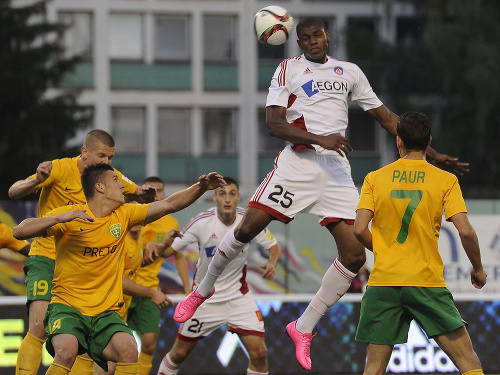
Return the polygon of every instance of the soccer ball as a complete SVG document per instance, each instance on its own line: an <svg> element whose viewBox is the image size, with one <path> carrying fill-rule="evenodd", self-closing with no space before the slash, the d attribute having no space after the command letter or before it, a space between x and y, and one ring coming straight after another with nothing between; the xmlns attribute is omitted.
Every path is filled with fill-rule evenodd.
<svg viewBox="0 0 500 375"><path fill-rule="evenodd" d="M258 41L267 45L280 45L286 42L293 29L293 17L289 15L285 8L278 6L268 6L259 10L254 17L254 28Z"/></svg>

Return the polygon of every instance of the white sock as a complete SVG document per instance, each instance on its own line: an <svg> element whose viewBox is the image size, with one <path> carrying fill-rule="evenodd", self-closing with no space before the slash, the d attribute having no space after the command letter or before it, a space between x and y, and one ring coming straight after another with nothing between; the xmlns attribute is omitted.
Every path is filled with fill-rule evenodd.
<svg viewBox="0 0 500 375"><path fill-rule="evenodd" d="M299 332L306 333L311 333L318 322L328 309L336 303L345 293L348 289L355 274L344 267L337 258L325 273L322 280L322 285L302 315L297 321L296 327Z"/></svg>
<svg viewBox="0 0 500 375"><path fill-rule="evenodd" d="M247 368L247 375L267 375L270 373L268 372L259 372L252 370L249 368Z"/></svg>
<svg viewBox="0 0 500 375"><path fill-rule="evenodd" d="M167 353L164 357L160 366L158 373L162 372L163 374L168 375L175 375L179 372L180 366L179 364L175 364L171 359L169 353Z"/></svg>
<svg viewBox="0 0 500 375"><path fill-rule="evenodd" d="M198 293L205 297L211 293L217 279L231 261L239 254L240 254L246 244L235 239L234 234L234 230L231 230L224 236L215 253L208 267L208 272L198 286Z"/></svg>

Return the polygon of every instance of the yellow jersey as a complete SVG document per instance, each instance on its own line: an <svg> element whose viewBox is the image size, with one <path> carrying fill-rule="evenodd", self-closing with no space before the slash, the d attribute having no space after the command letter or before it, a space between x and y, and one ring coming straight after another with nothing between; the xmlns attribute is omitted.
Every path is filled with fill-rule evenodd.
<svg viewBox="0 0 500 375"><path fill-rule="evenodd" d="M85 204L86 201L81 184L81 175L77 163L81 155L71 158L56 159L52 161L52 169L48 178L38 186L37 191L41 191L38 203L37 217L42 217L48 212L58 207L79 204ZM29 255L38 255L50 258L55 260L55 248L53 239L49 237L36 237L32 244ZM118 179L125 185L124 194L133 194L136 189L136 184L131 181L120 172L115 169ZM35 178L37 174L33 174L29 178Z"/></svg>
<svg viewBox="0 0 500 375"><path fill-rule="evenodd" d="M142 228L141 235L144 246L151 241L158 242L162 242L164 239L166 234L172 229L179 229L178 221L170 215L166 215ZM153 263L139 269L137 273L137 277L136 282L141 285L155 289L158 289L159 285L159 280L158 275L161 269L163 258L159 256Z"/></svg>
<svg viewBox="0 0 500 375"><path fill-rule="evenodd" d="M119 207L106 217L100 218L95 217L87 204L60 207L47 214L54 215L77 209L85 209L88 214L95 218L94 222L77 219L70 222L56 224L47 230L47 235L54 236L56 248L54 277L51 302L65 304L79 310L84 316L95 316L108 310L118 310L123 303L122 278L124 267L124 260L126 253L124 249L126 234L131 227L138 224L143 225L150 205L126 204Z"/></svg>
<svg viewBox="0 0 500 375"><path fill-rule="evenodd" d="M137 277L137 270L141 268L142 260L142 248L143 250L142 240L140 236L137 240L133 239L130 235L127 235L125 239L125 248L124 269L123 274L133 281L135 282ZM125 294L123 296L124 304L118 311L123 321L126 322L127 318L128 309L130 305L133 297Z"/></svg>
<svg viewBox="0 0 500 375"><path fill-rule="evenodd" d="M29 244L29 242L24 240L19 240L13 237L13 232L11 228L7 225L3 223L0 223L0 248L8 248L14 251L18 252Z"/></svg>
<svg viewBox="0 0 500 375"><path fill-rule="evenodd" d="M374 212L371 228L373 239L374 265L369 278L368 286L399 286L444 287L445 283L443 274L444 268L438 249L438 241L443 213L443 208L446 220L458 213L467 212L461 190L456 176L438 168L423 160L401 159L367 175L362 186L361 195L357 209L366 209Z"/></svg>

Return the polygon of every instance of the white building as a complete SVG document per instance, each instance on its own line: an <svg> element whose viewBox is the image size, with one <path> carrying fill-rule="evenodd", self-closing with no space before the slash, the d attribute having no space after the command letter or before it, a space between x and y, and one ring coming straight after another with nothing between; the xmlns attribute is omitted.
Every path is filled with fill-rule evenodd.
<svg viewBox="0 0 500 375"><path fill-rule="evenodd" d="M65 86L82 87L80 102L94 108L93 127L109 130L117 142L117 154L113 164L136 182L150 175L159 175L172 186L193 182L199 175L214 170L239 179L244 197L248 197L272 167L272 161L285 142L268 136L265 125L265 99L272 74L282 59L299 54L294 33L284 46L270 47L258 44L253 32L253 16L262 7L273 4L286 7L298 23L301 16L316 15L326 20L332 39L329 53L335 57L359 63L358 59L369 58L369 53L349 57L345 33L347 26L357 25L389 42L412 32L411 5L394 1L283 0L274 2L255 0L54 0L48 3L49 20L61 20L71 25L65 36L68 55L85 53L85 59L65 82ZM356 151L351 155L354 181L361 182L365 173L394 158L392 142L388 147L385 134L378 125L370 126L372 119L354 106L351 113L349 137ZM383 98L383 94L373 84L373 74L364 70L377 93Z"/></svg>

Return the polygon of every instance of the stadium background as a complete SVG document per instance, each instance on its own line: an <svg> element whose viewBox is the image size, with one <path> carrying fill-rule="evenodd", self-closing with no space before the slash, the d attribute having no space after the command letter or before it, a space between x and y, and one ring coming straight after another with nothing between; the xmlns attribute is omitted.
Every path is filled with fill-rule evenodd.
<svg viewBox="0 0 500 375"><path fill-rule="evenodd" d="M112 164L137 182L150 175L159 175L167 180L167 193L193 182L200 174L213 170L236 177L241 181L243 197L247 199L272 165L272 160L284 143L268 136L265 128L263 107L270 78L280 60L299 53L293 38L282 47L268 48L257 44L252 32L252 14L270 2L266 0L152 0L90 1L52 0L47 7L47 20L66 22L69 26L64 36L67 57L83 54L85 59L62 81L62 87L82 90L78 101L93 110L92 123L68 143L79 147L87 130L97 127L110 131L117 141L117 155ZM323 273L335 256L328 234L319 228L314 217L305 214L286 226L274 222L270 228L283 245L284 253L276 280L264 284L258 277L258 266L262 253L257 249L251 253L249 278L253 289L258 292L268 333L267 339L271 373L303 373L293 358L292 347L282 332L286 323L300 314L318 287ZM421 25L415 17L416 11L412 1L315 0L277 0L277 4L286 7L294 16L317 15L325 19L332 34L329 53L338 58L354 61L363 68L377 92L390 108L396 110L398 104L383 85L389 73L380 64L366 32L390 44L403 42L417 47L422 40ZM446 229L442 236L447 280L455 294L459 309L468 322L473 341L487 373L498 373L500 277L500 200L467 200L468 206L480 235L483 254L487 252L488 285L481 293L471 289L462 250ZM352 341L359 311L359 295L347 296L322 320L312 348L315 373L360 373L364 360L364 346ZM0 375L12 374L17 350L27 326L23 297L25 290L21 258L0 249ZM359 184L367 172L394 159L396 155L392 140L354 106L350 112L350 139L356 151L350 157L355 181ZM247 364L243 350L229 338L220 358L215 353L226 333L222 329L195 348L201 362L187 361L180 373L242 373ZM392 372L436 372L450 369L434 347L413 329L414 345L399 350ZM433 92L412 92L411 108L429 113L437 129L443 128L444 107L443 98ZM11 225L36 214L34 202L1 202L0 220ZM163 312L163 328L154 365L172 342L176 328L169 309ZM163 291L170 294L181 290L172 264L165 260L161 275ZM192 215L211 205L207 196L204 201L175 215L182 227ZM364 30L365 34L354 45L344 32L352 27ZM477 161L466 181L488 174ZM415 74L424 71L423 80L432 82L433 73L415 61ZM44 373L51 357L46 354L40 374ZM435 145L445 137L434 136ZM404 351L406 360L396 361ZM14 1L21 6L31 1Z"/></svg>
<svg viewBox="0 0 500 375"><path fill-rule="evenodd" d="M336 255L327 232L317 224L317 217L303 214L287 225L273 222L270 227L283 248L275 279L271 281L262 281L258 267L265 258L265 252L255 247L249 251L248 282L257 299L266 325L266 341L269 352L269 366L271 373L291 374L303 372L294 359L293 346L284 333L285 325L300 315L320 283L322 275ZM479 292L470 285L469 277L470 267L458 238L453 237L454 230L445 222L440 241L441 254L445 263L445 276L463 317L468 323L473 343L487 374L500 373L497 353L500 349L498 330L500 317L500 201L481 201L467 201L472 223L478 232L485 267L489 275L486 287ZM358 320L361 294L348 294L326 314L317 327L318 333L311 348L314 365L312 374L349 373L356 374L362 372L365 355L365 345L353 341ZM18 348L27 328L24 275L22 271L24 257L2 248L0 257L0 375L13 374ZM247 365L246 356L235 335L226 334L225 329L221 329L199 343L192 356L196 361L188 360L182 367L182 373L199 374L228 374L243 373ZM389 372L422 373L457 372L442 351L415 326L410 331L409 343L394 350ZM162 324L153 369L157 368L163 355L173 343L178 325L171 319L173 307L162 311ZM11 224L36 214L36 202L20 202L0 201L0 220ZM165 259L161 273L161 287L176 303L181 297L181 286L173 263ZM181 227L194 215L213 204L197 203L176 214ZM39 374L43 374L52 359L46 352ZM192 275L196 254L187 254Z"/></svg>

